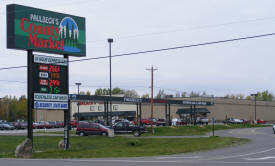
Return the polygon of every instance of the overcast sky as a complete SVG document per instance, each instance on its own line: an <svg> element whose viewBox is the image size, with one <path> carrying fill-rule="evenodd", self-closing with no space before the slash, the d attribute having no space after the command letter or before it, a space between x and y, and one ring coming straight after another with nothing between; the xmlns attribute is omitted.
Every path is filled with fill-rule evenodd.
<svg viewBox="0 0 275 166"><path fill-rule="evenodd" d="M103 56L108 56L108 47L107 38L115 38L112 47L112 55L126 53L174 47L251 36L271 33L275 33L275 0L269 0L147 0L49 0L45 1L39 0L1 0L0 5L0 19L2 23L0 34L0 68L26 65L26 51L10 50L6 48L6 4L14 3L64 13L86 17L86 38L87 58ZM112 58L112 86L130 90L134 89L141 95L150 92L150 73L144 69L154 66L159 69L154 72L155 95L161 88L168 94L196 91L201 93L204 91L215 96L223 96L227 94L240 94L247 95L260 91L268 90L273 93L275 92L275 36L196 47ZM102 59L89 61L70 63L70 93L76 93L77 89L74 82L81 82L80 91L93 91L98 88L109 88L109 59ZM27 93L27 86L26 82L27 76L26 68L8 70L0 70L0 97L7 95L14 95L19 96ZM70 56L70 60L81 59Z"/></svg>

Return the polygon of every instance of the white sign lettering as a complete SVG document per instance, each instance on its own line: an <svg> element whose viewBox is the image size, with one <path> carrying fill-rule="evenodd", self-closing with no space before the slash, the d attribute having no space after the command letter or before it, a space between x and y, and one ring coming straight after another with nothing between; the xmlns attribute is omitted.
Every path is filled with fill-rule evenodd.
<svg viewBox="0 0 275 166"><path fill-rule="evenodd" d="M38 101L34 101L34 109L59 109L61 110L68 109L68 102L50 102Z"/></svg>
<svg viewBox="0 0 275 166"><path fill-rule="evenodd" d="M68 100L68 95L62 94L48 94L38 93L34 93L34 100L43 101L54 101L63 102L67 102Z"/></svg>
<svg viewBox="0 0 275 166"><path fill-rule="evenodd" d="M45 56L39 55L34 55L34 63L50 64L60 65L64 66L68 66L68 60L66 58L54 57Z"/></svg>
<svg viewBox="0 0 275 166"><path fill-rule="evenodd" d="M48 78L48 73L44 72L39 72L39 77L42 78Z"/></svg>

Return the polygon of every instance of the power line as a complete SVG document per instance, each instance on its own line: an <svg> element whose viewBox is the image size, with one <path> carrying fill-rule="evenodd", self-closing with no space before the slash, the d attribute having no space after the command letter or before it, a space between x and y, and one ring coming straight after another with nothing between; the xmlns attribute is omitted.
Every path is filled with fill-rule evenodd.
<svg viewBox="0 0 275 166"><path fill-rule="evenodd" d="M121 54L114 55L111 57L119 57L123 56L134 55L148 53L158 52L172 50L186 48L192 47L196 47L200 46L216 44L230 42L244 40L263 37L270 36L271 36L275 35L275 33L270 33L268 34L258 35L245 37L239 38L230 39L226 40L222 40L218 41L210 42L195 44L181 46L175 47L166 48L162 49L158 49L145 51L136 52ZM91 60L107 58L110 56L101 56L103 57L89 58L84 59L69 61L72 62L77 62ZM0 69L1 71L1 67Z"/></svg>
<svg viewBox="0 0 275 166"><path fill-rule="evenodd" d="M144 51L135 52L120 54L114 55L110 57L120 57L125 56L142 54L149 53L165 51L180 49L193 47L197 47L201 46L217 44L231 42L245 40L258 38L262 37L273 36L275 35L275 33L268 33L270 34L265 34L252 36L237 38L230 39L217 41L211 42L202 43L196 44L186 45L182 46L174 47L159 49L150 50ZM76 60L72 60L68 62L78 62L85 61L102 59L109 58L109 56L100 56L102 57L88 58ZM5 70L19 68L28 67L26 66L14 66L16 67L12 67L0 68L0 70Z"/></svg>
<svg viewBox="0 0 275 166"><path fill-rule="evenodd" d="M14 67L10 67L0 68L0 70L6 70L11 69L24 68L28 66L16 66Z"/></svg>

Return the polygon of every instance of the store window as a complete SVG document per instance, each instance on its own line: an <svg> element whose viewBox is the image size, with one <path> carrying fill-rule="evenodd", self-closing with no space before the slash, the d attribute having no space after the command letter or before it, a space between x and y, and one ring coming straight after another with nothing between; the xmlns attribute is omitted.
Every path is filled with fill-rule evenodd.
<svg viewBox="0 0 275 166"><path fill-rule="evenodd" d="M102 106L98 106L98 111L103 111L103 107Z"/></svg>
<svg viewBox="0 0 275 166"><path fill-rule="evenodd" d="M90 106L90 111L95 111L95 106Z"/></svg>
<svg viewBox="0 0 275 166"><path fill-rule="evenodd" d="M113 110L118 110L118 105L113 105Z"/></svg>

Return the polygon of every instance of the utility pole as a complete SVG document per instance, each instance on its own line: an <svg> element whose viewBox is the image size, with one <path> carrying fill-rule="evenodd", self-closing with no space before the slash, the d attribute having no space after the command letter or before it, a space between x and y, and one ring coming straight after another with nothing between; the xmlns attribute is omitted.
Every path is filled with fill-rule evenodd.
<svg viewBox="0 0 275 166"><path fill-rule="evenodd" d="M153 121L153 75L154 71L158 70L156 67L155 69L152 65L151 69L146 69L146 70L151 72L151 125L150 130L152 134L153 129L152 131Z"/></svg>
<svg viewBox="0 0 275 166"><path fill-rule="evenodd" d="M257 122L256 111L256 97L259 95L257 93L253 94L250 95L254 97L254 118L255 122Z"/></svg>

